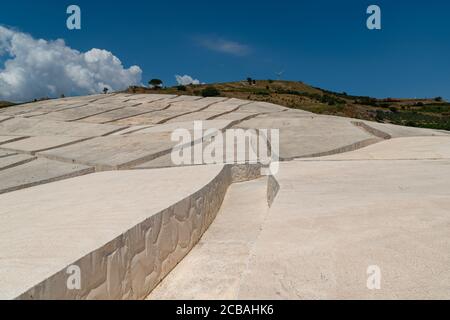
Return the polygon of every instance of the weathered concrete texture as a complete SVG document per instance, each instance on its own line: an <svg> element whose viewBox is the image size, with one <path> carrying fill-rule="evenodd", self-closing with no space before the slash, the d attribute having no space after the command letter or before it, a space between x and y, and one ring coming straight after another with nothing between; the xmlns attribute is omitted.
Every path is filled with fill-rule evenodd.
<svg viewBox="0 0 450 320"><path fill-rule="evenodd" d="M198 99L192 100L171 102L167 107L162 110L123 119L113 122L115 123L125 125L148 124L155 125L171 121L173 122L181 122L181 121L190 120L189 114L196 113L208 108L210 105L224 100L224 98L204 98L200 99L196 97ZM210 116L216 115L216 112ZM185 120L181 117L187 117ZM176 119L181 118L180 121ZM172 99L168 101L175 100Z"/></svg>
<svg viewBox="0 0 450 320"><path fill-rule="evenodd" d="M283 163L277 176L281 189L270 211L260 236L252 251L252 258L241 281L239 299L315 299L320 298L343 299L410 299L431 298L448 299L450 295L450 283L449 262L450 242L448 235L450 220L449 210L450 202L449 161L394 161L337 161L332 162L306 161ZM370 290L366 287L368 266L380 266L382 274L381 290Z"/></svg>
<svg viewBox="0 0 450 320"><path fill-rule="evenodd" d="M289 159L308 156L317 156L328 153L337 153L363 147L379 140L374 140L374 136L352 124L348 119L342 118L335 119L323 118L281 118L273 119L269 117L265 118L254 118L240 123L235 127L244 128L254 128L263 129L268 128L279 129L280 141L280 159Z"/></svg>
<svg viewBox="0 0 450 320"><path fill-rule="evenodd" d="M1 152L0 155L0 171L4 170L23 164L31 161L35 159L37 158L28 155L20 154L11 154L7 156L3 157L1 157Z"/></svg>
<svg viewBox="0 0 450 320"><path fill-rule="evenodd" d="M16 155L17 153L17 152L2 150L0 148L0 158L7 157L12 155Z"/></svg>
<svg viewBox="0 0 450 320"><path fill-rule="evenodd" d="M195 121L205 121L209 119L217 118L219 116L223 114L223 111L216 112L212 111L201 111L199 112L195 112L183 115L168 121L168 123L178 122Z"/></svg>
<svg viewBox="0 0 450 320"><path fill-rule="evenodd" d="M133 126L125 127L127 128L116 132L110 135L113 135L111 136L118 135L124 135L133 133L139 131L143 129L150 128L153 126L151 125L135 125L137 126Z"/></svg>
<svg viewBox="0 0 450 320"><path fill-rule="evenodd" d="M356 151L346 153L327 156L312 160L328 161L357 160L403 160L450 159L450 136L438 136L436 137L410 137L398 138L381 142Z"/></svg>
<svg viewBox="0 0 450 320"><path fill-rule="evenodd" d="M86 174L93 172L93 168L82 165L70 164L44 159L38 159L27 163L4 170L0 170L0 194L31 187L34 186L59 180Z"/></svg>
<svg viewBox="0 0 450 320"><path fill-rule="evenodd" d="M72 123L39 119L35 119L16 118L0 123L0 135L38 136L42 136L61 135L75 137L86 137L101 136L113 133L121 129L125 128L125 126L107 125L83 123Z"/></svg>
<svg viewBox="0 0 450 320"><path fill-rule="evenodd" d="M446 135L446 133L440 132L437 130L429 129L417 128L388 124L384 124L375 122L365 121L360 121L374 128L384 132L388 134L392 137L395 138L399 137L429 136ZM361 120L356 120L359 121Z"/></svg>
<svg viewBox="0 0 450 320"><path fill-rule="evenodd" d="M247 104L239 108L239 111L244 112L258 112L263 113L274 112L278 112L290 110L289 108L274 104L265 102L252 102L254 103Z"/></svg>
<svg viewBox="0 0 450 320"><path fill-rule="evenodd" d="M443 131L401 127L333 116L324 116L265 103L223 98L208 98L165 95L110 94L43 101L0 110L0 194L0 232L0 298L43 299L143 299L181 261L179 266L154 293L153 298L237 298L241 299L276 298L449 298L450 206L450 136ZM267 169L250 161L249 149L256 149L255 139L243 150L234 143L226 143L223 162L243 160L245 165L197 165L192 153L182 168L154 169L174 166L170 152L181 141L171 141L173 129L184 128L192 133L194 120L204 120L203 129L256 129L280 129L280 155L284 161L277 176L232 186L218 218L197 247L181 262L213 221L230 184L259 178ZM380 266L382 274L381 290L371 291L366 288L367 268L370 264ZM67 267L74 264L81 268L82 290L67 290ZM212 140L205 137L202 148L190 149L210 155ZM239 154L241 159L226 159L228 151ZM134 169L90 174L95 171ZM194 137L196 148L202 139ZM221 162L220 153L212 159ZM25 153L35 153L36 159Z"/></svg>
<svg viewBox="0 0 450 320"><path fill-rule="evenodd" d="M175 111L163 110L161 111L156 111L148 114L144 114L120 120L114 122L114 124L121 125L156 125L177 117L186 113L187 112Z"/></svg>
<svg viewBox="0 0 450 320"><path fill-rule="evenodd" d="M35 117L36 119L43 118L52 120L63 121L72 121L84 119L92 116L108 112L114 110L126 107L133 107L133 102L129 103L113 104L101 104L97 103L75 108L67 109Z"/></svg>
<svg viewBox="0 0 450 320"><path fill-rule="evenodd" d="M130 133L135 135L147 133L166 132L172 132L177 129L185 129L190 131L194 131L194 121L187 121L183 122L173 122L165 124L150 127ZM220 130L224 129L230 126L233 122L226 120L208 120L204 121L201 121L200 125L203 130L215 129Z"/></svg>
<svg viewBox="0 0 450 320"><path fill-rule="evenodd" d="M128 95L120 95L120 100L123 101L132 101L138 103L148 103L156 101L166 101L177 97L176 95L162 94L132 94Z"/></svg>
<svg viewBox="0 0 450 320"><path fill-rule="evenodd" d="M247 267L254 242L256 241L268 210L267 201L266 203L267 178L262 178L254 181L235 184L230 187L223 204L214 222L195 248L189 254L161 283L148 297L149 300L166 299L238 299L241 282L241 278Z"/></svg>
<svg viewBox="0 0 450 320"><path fill-rule="evenodd" d="M172 147L178 143L171 141L171 132L163 132L161 133L155 133L135 135L121 135L96 138L64 147L38 153L38 155L47 158L71 163L73 162L93 166L100 170L122 169L131 167L153 159L171 151Z"/></svg>
<svg viewBox="0 0 450 320"><path fill-rule="evenodd" d="M8 120L12 118L11 116L1 116L0 114L0 122L2 122Z"/></svg>
<svg viewBox="0 0 450 320"><path fill-rule="evenodd" d="M56 136L40 136L32 137L0 145L0 148L9 150L23 152L32 154L38 152L65 146L70 145L84 140L87 138L75 137L60 136L54 135Z"/></svg>
<svg viewBox="0 0 450 320"><path fill-rule="evenodd" d="M196 111L200 109L206 108L217 103L219 103L224 101L228 98L216 97L206 97L208 98L203 98L194 100L194 99L187 100L183 99L176 102L172 102L169 110L174 111L179 111L183 112L190 111Z"/></svg>
<svg viewBox="0 0 450 320"><path fill-rule="evenodd" d="M208 111L221 113L224 112L229 112L233 111L242 106L248 104L252 103L248 100L244 100L232 98L219 102L217 102L211 105L207 108Z"/></svg>
<svg viewBox="0 0 450 320"><path fill-rule="evenodd" d="M235 111L237 112L233 112L221 115L214 118L216 120L228 120L240 122L246 120L253 118L261 114L262 113L254 112L255 113L247 112L243 112Z"/></svg>
<svg viewBox="0 0 450 320"><path fill-rule="evenodd" d="M213 220L221 204L231 180L229 168L220 166L203 166L188 171L181 168L157 170L100 173L37 187L1 196L0 221L0 251L2 255L0 271L0 299L18 298L25 299L132 299L145 297L157 284L194 246ZM82 290L67 290L67 270L72 264L81 268ZM15 208L15 218L11 222L6 208Z"/></svg>
<svg viewBox="0 0 450 320"><path fill-rule="evenodd" d="M17 141L28 137L18 136L0 136L0 145L1 145L12 142Z"/></svg>
<svg viewBox="0 0 450 320"><path fill-rule="evenodd" d="M99 123L105 123L112 122L128 118L147 113L149 113L161 110L165 108L165 106L157 106L149 104L144 104L146 105L141 105L132 107L128 107L107 112L95 115L81 120L82 122Z"/></svg>

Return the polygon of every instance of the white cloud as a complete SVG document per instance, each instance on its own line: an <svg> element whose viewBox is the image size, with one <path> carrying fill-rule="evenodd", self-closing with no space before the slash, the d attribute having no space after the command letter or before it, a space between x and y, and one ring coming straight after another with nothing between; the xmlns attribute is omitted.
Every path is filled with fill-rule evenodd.
<svg viewBox="0 0 450 320"><path fill-rule="evenodd" d="M210 50L218 52L230 54L238 56L243 56L247 55L251 52L251 48L247 45L243 44L233 41L215 37L203 37L197 39L198 43L202 46Z"/></svg>
<svg viewBox="0 0 450 320"><path fill-rule="evenodd" d="M196 79L193 79L191 76L187 75L182 76L178 75L175 75L176 80L179 86L180 85L191 85L191 84L195 85L199 85L200 83L200 81Z"/></svg>
<svg viewBox="0 0 450 320"><path fill-rule="evenodd" d="M113 91L124 89L131 85L135 85L141 83L142 71L138 66L131 66L128 70L124 68L120 60L108 51L94 48L84 53L68 47L63 40L48 41L41 39L35 39L30 35L0 26L0 57L5 55L6 59L3 70L0 64L0 100L17 101L25 101L43 97L56 97L62 94L69 95L81 95L99 93L106 87Z"/></svg>

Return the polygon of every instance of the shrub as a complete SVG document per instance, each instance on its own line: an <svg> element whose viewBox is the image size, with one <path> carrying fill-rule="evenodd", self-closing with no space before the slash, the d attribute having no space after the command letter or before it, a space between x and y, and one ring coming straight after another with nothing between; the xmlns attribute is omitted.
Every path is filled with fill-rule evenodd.
<svg viewBox="0 0 450 320"><path fill-rule="evenodd" d="M159 79L152 79L149 81L149 85L156 89L158 89L162 87L163 81Z"/></svg>
<svg viewBox="0 0 450 320"><path fill-rule="evenodd" d="M220 96L220 91L216 88L212 86L208 86L210 87L207 87L201 91L201 95L204 97L213 97Z"/></svg>
<svg viewBox="0 0 450 320"><path fill-rule="evenodd" d="M186 91L187 89L187 87L183 85L179 85L178 87L177 85L177 90L180 91Z"/></svg>
<svg viewBox="0 0 450 320"><path fill-rule="evenodd" d="M397 108L392 106L392 107L389 108L390 111L394 113L397 113L398 111L398 109Z"/></svg>

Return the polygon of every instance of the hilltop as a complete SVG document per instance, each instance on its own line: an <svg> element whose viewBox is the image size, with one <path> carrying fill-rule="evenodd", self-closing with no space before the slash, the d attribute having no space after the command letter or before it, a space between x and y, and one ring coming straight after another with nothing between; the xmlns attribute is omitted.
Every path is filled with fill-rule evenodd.
<svg viewBox="0 0 450 320"><path fill-rule="evenodd" d="M450 130L450 104L439 97L419 99L403 99L393 98L379 99L366 96L357 96L348 94L344 92L340 93L314 87L302 82L270 80L254 80L248 81L195 85L169 87L154 89L142 87L131 87L125 92L132 93L158 93L213 96L219 96L268 102L281 105L295 109L299 109L321 114L342 116L386 123L415 127Z"/></svg>

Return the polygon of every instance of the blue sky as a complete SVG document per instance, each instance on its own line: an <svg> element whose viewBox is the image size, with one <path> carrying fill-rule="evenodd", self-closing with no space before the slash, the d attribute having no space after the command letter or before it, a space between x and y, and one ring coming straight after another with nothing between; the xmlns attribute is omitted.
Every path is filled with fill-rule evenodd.
<svg viewBox="0 0 450 320"><path fill-rule="evenodd" d="M276 78L275 72L285 70L283 79L298 80L327 89L355 94L382 97L428 97L443 96L450 100L450 2L443 0L413 1L400 0L392 1L325 1L321 0L311 1L242 1L229 0L225 1L152 1L54 0L32 1L2 1L0 13L0 25L13 27L36 38L51 39L63 38L69 47L84 52L94 48L106 49L119 58L125 66L137 65L143 70L142 83L152 78L161 78L168 85L175 84L174 74L189 75L203 82L219 82L240 80L249 76L259 79ZM66 7L71 4L78 4L82 11L82 31L69 31L66 27ZM382 12L382 30L373 31L366 29L366 8L372 4L380 5Z"/></svg>

